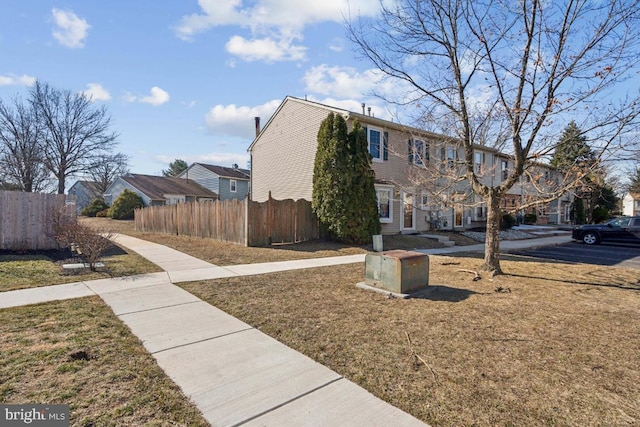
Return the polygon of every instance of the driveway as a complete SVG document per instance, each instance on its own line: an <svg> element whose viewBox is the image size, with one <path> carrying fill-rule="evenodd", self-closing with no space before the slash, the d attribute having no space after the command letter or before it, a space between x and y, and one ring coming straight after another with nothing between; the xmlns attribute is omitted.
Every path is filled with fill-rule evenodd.
<svg viewBox="0 0 640 427"><path fill-rule="evenodd" d="M640 269L640 245L629 245L609 243L590 246L582 243L572 242L556 246L550 246L527 250L509 251L512 253L525 256L571 262L624 267Z"/></svg>

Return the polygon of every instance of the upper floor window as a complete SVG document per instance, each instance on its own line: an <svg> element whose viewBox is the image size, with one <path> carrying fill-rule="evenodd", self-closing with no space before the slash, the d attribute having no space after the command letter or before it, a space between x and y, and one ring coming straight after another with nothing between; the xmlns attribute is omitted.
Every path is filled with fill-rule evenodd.
<svg viewBox="0 0 640 427"><path fill-rule="evenodd" d="M378 129L369 128L368 133L369 151L374 160L382 160L382 134Z"/></svg>
<svg viewBox="0 0 640 427"><path fill-rule="evenodd" d="M446 150L446 162L447 168L453 168L455 163L456 157L456 151L455 147L447 147Z"/></svg>
<svg viewBox="0 0 640 427"><path fill-rule="evenodd" d="M379 162L388 160L388 143L389 137L388 132L382 130L378 128L368 127L370 128L364 127L367 136L368 146L369 153L371 154L373 161Z"/></svg>
<svg viewBox="0 0 640 427"><path fill-rule="evenodd" d="M429 144L421 140L413 139L408 140L408 159L410 163L420 166L424 165L428 163L430 159L429 148Z"/></svg>
<svg viewBox="0 0 640 427"><path fill-rule="evenodd" d="M482 173L484 169L485 159L485 153L479 152L475 152L474 159L474 169L476 173Z"/></svg>
<svg viewBox="0 0 640 427"><path fill-rule="evenodd" d="M237 192L237 181L233 179L231 179L230 182L230 192L234 193Z"/></svg>
<svg viewBox="0 0 640 427"><path fill-rule="evenodd" d="M508 170L508 161L506 160L502 160L501 163L501 175L503 180L506 180L508 176L509 171Z"/></svg>

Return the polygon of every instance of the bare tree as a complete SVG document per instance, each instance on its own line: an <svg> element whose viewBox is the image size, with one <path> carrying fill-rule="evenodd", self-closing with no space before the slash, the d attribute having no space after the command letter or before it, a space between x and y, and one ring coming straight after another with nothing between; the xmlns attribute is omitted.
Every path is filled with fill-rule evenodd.
<svg viewBox="0 0 640 427"><path fill-rule="evenodd" d="M102 154L94 157L86 170L86 177L91 181L95 183L96 197L101 197L117 177L125 175L129 173L129 158L126 154L120 153L114 154Z"/></svg>
<svg viewBox="0 0 640 427"><path fill-rule="evenodd" d="M86 171L95 157L108 152L115 146L117 134L109 130L110 120L105 107L95 107L89 98L80 93L74 93L69 90L59 90L37 80L30 92L32 104L44 129L43 147L44 153L44 164L58 180L57 192L64 195L66 178Z"/></svg>
<svg viewBox="0 0 640 427"><path fill-rule="evenodd" d="M361 20L348 23L349 33L359 52L387 76L402 83L406 89L398 96L378 94L387 101L420 109L422 123L427 122L440 133L451 138L443 144L457 144L462 155L453 159L452 178L459 177L487 206L487 234L483 268L500 274L499 245L500 202L511 188L527 175L540 194L538 201L550 201L579 184L586 172L578 165L566 173L537 186L539 171L543 170L554 150L563 127L573 118L588 138L595 155L595 166L631 140L630 135L637 130L640 105L636 87L620 86L638 71L640 33L638 1L618 0L599 2L572 0L553 2L538 0L486 0L401 0L392 3L381 1L381 14L373 21ZM477 147L490 147L506 154L513 165L497 180L485 180L474 166L474 154Z"/></svg>
<svg viewBox="0 0 640 427"><path fill-rule="evenodd" d="M0 100L0 168L2 175L2 180L11 183L13 187L25 192L39 192L44 190L51 184L51 177L43 162L43 152L40 142L43 133L35 111L29 104L25 104L20 98L15 97L12 106L7 105Z"/></svg>

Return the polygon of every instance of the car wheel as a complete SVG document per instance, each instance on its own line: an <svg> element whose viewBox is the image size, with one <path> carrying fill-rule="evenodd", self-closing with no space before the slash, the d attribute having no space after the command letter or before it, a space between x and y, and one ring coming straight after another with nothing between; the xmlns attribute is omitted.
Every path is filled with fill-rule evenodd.
<svg viewBox="0 0 640 427"><path fill-rule="evenodd" d="M593 233L589 232L589 233L584 234L582 238L583 242L589 245L593 245L599 243L599 239L597 235Z"/></svg>

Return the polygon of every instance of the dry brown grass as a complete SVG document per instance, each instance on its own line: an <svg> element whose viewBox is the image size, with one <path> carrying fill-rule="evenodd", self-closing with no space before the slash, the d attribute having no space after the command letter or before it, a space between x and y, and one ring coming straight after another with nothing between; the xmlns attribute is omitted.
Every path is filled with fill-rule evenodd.
<svg viewBox="0 0 640 427"><path fill-rule="evenodd" d="M454 258L433 256L431 260L430 290L423 299L398 300L355 288L355 283L362 280L363 264L357 264L184 284L184 288L336 371L394 405L435 426L636 426L640 424L640 290L638 271L620 268L508 260L502 262L506 275L472 282L473 275L457 270L478 268L482 261L474 258ZM407 339L407 333L412 343L412 352Z"/></svg>
<svg viewBox="0 0 640 427"><path fill-rule="evenodd" d="M0 255L0 292L28 288L45 286L114 277L120 277L162 271L159 267L134 252L129 253L115 245L106 251L100 261L104 263L106 268L99 271L91 271L87 269L72 275L63 274L62 264L70 262L79 263L79 259L58 260L50 257L53 251L40 254L28 255L18 253Z"/></svg>
<svg viewBox="0 0 640 427"><path fill-rule="evenodd" d="M196 407L189 402L179 389L163 372L141 344L97 296L0 310L0 334L2 338L0 368L0 403L10 404L41 403L69 404L71 426L204 426L208 425Z"/></svg>
<svg viewBox="0 0 640 427"><path fill-rule="evenodd" d="M220 266L315 258L357 254L362 254L372 250L372 245L362 246L352 246L338 243L319 240L288 245L275 245L268 247L253 247L249 248L239 245L209 239L153 233L144 233L135 231L133 221L119 221L106 218L80 218L81 222L101 230L125 234L164 245L211 263ZM425 249L443 247L436 240L424 238L412 235L395 235L391 236L383 236L385 250L398 249L404 249L409 250L419 248ZM464 236L456 234L451 234L452 238L458 245L479 243Z"/></svg>

